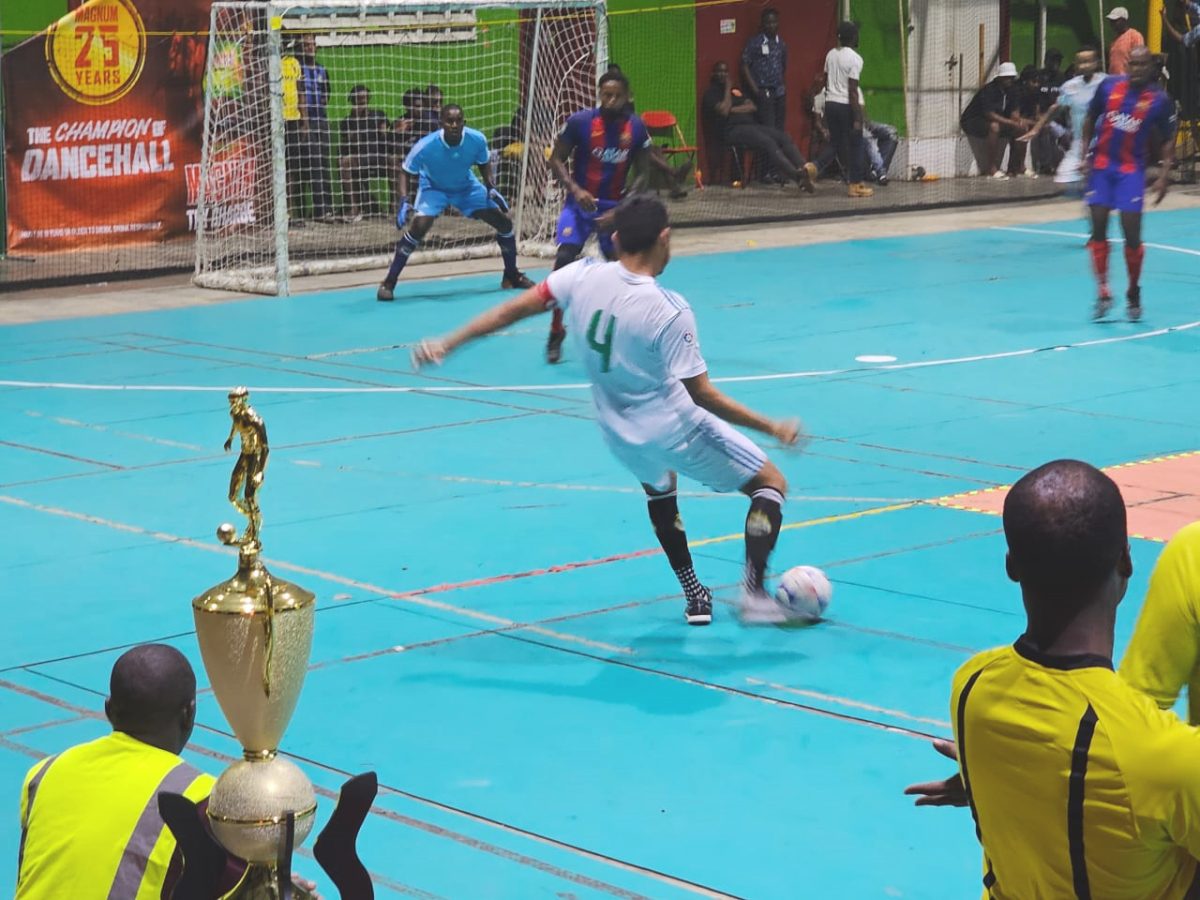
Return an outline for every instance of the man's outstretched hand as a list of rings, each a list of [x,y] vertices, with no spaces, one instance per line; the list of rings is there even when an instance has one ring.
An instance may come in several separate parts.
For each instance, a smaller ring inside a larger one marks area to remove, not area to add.
[[[411,359],[414,370],[419,371],[422,367],[430,365],[440,365],[444,360],[448,352],[443,339],[422,339],[411,352]]]
[[[916,806],[967,806],[969,801],[960,773],[956,774],[943,780],[922,783],[911,785],[904,790],[905,795],[917,795]],[[933,747],[942,756],[957,761],[958,755],[956,743],[945,740],[933,740]]]

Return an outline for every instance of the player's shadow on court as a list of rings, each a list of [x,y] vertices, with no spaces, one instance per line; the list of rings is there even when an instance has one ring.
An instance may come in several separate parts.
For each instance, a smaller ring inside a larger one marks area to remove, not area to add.
[[[421,682],[467,690],[529,693],[589,702],[628,706],[652,715],[681,716],[700,714],[730,703],[747,702],[756,691],[747,686],[747,676],[782,663],[796,664],[805,657],[792,640],[786,648],[765,648],[732,622],[734,613],[722,603],[715,608],[720,624],[698,629],[676,621],[673,608],[668,622],[663,617],[671,600],[649,606],[659,621],[647,631],[623,643],[633,653],[613,653],[567,643],[523,630],[497,632],[455,645],[454,656],[470,654],[470,668],[486,667],[487,675],[471,675],[447,657],[445,671],[407,672],[405,685]]]

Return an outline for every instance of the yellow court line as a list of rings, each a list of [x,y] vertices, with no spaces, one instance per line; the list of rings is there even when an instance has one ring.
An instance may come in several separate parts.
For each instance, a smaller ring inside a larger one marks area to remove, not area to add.
[[[780,530],[786,531],[851,520],[920,506],[932,501],[918,500],[870,508],[853,512],[821,517],[783,525]],[[744,536],[744,531],[721,536],[693,541],[689,541],[689,547],[693,548],[737,540],[742,540]]]

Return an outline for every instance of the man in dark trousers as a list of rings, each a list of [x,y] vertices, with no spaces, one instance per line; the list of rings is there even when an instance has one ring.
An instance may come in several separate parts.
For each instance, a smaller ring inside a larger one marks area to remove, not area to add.
[[[790,136],[784,130],[759,124],[755,119],[756,104],[732,86],[727,63],[718,60],[714,65],[709,86],[702,98],[705,127],[722,138],[724,146],[738,146],[755,150],[767,158],[776,170],[799,185],[802,190],[812,193],[817,170],[813,164],[806,162]]]
[[[760,32],[748,40],[742,53],[742,84],[749,91],[756,105],[755,115],[759,124],[771,128],[784,129],[786,113],[786,88],[787,46],[779,35],[779,14],[774,8],[768,8],[762,12]]]

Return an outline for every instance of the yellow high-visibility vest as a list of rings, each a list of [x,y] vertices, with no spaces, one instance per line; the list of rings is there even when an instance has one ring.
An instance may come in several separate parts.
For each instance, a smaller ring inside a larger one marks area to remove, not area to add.
[[[18,858],[16,900],[159,900],[176,841],[158,813],[157,797],[160,792],[180,793],[197,804],[208,796],[216,779],[186,764],[179,756],[149,745],[118,731],[105,737],[70,748],[33,766],[24,780],[20,806],[21,837]]]

